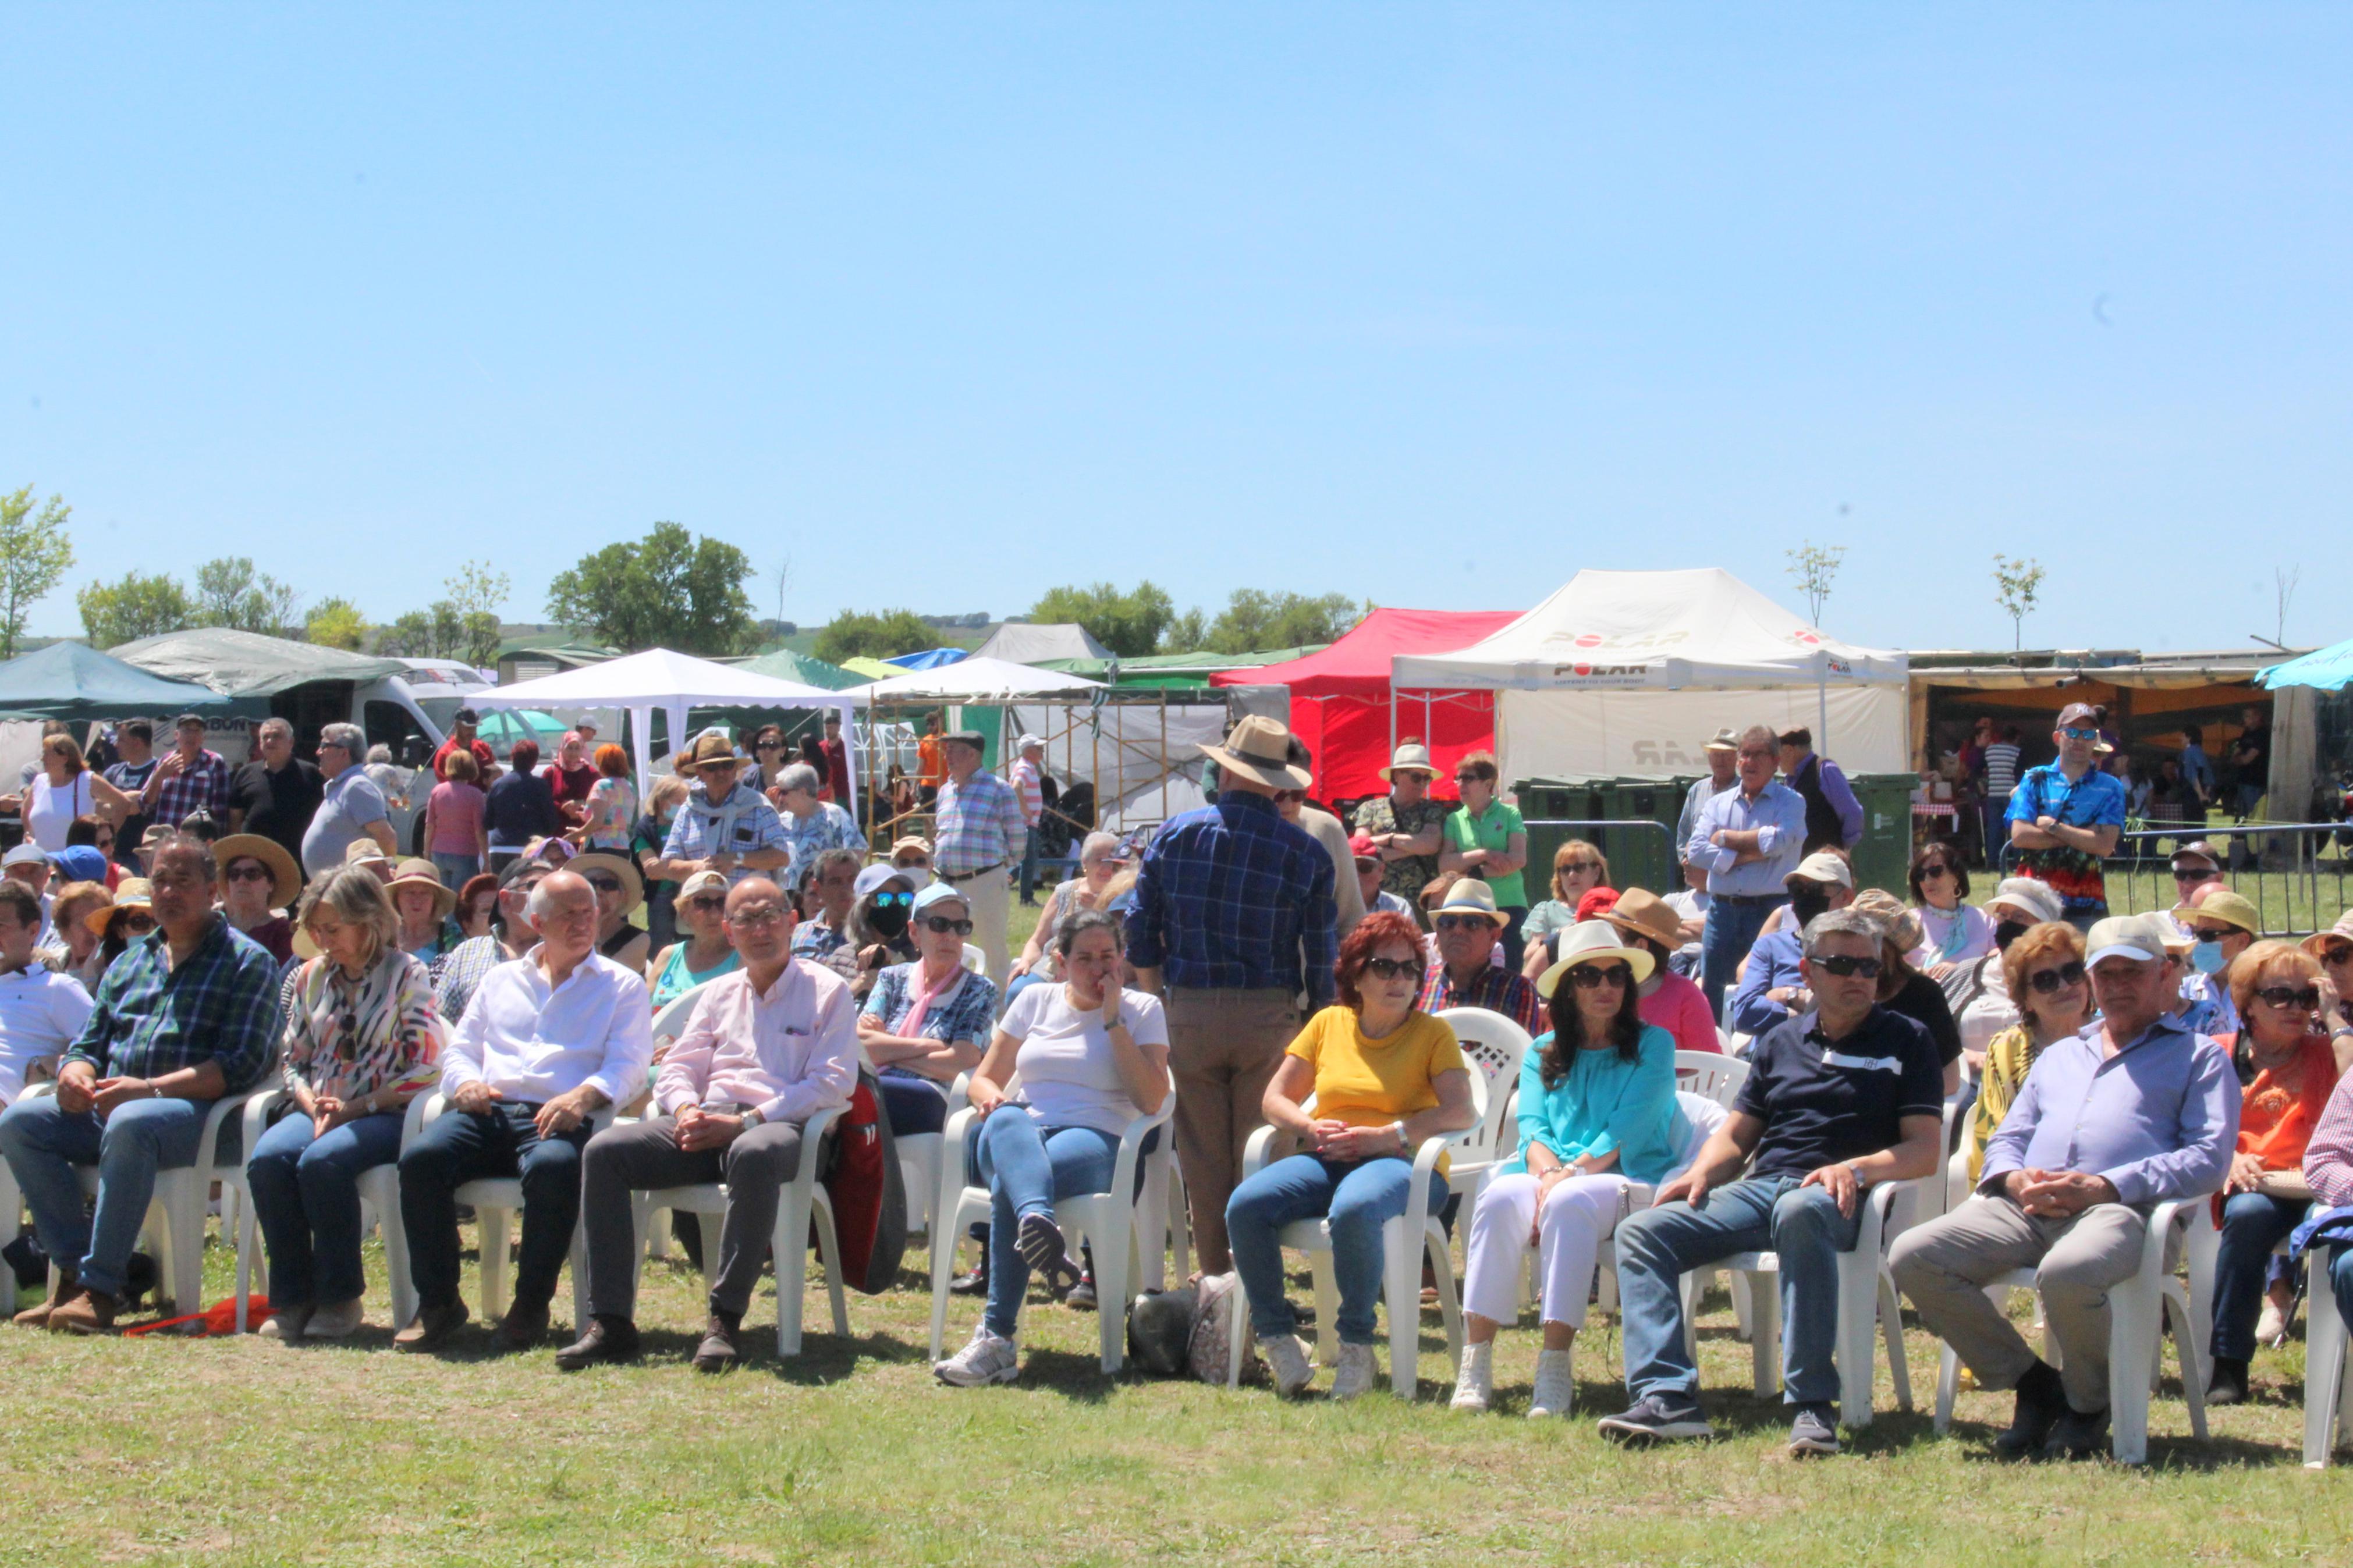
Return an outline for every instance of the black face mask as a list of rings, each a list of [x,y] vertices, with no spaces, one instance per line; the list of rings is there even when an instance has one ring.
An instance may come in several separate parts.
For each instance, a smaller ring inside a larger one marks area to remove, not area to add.
[[[1995,940],[1998,951],[2005,951],[2021,936],[2032,928],[2029,922],[2005,920],[1997,923],[1995,930]]]
[[[1802,931],[1803,927],[1816,917],[1828,911],[1830,905],[1827,892],[1809,889],[1794,891],[1790,895],[1789,909],[1799,930]]]
[[[905,933],[911,916],[906,909],[894,906],[889,907],[876,906],[870,910],[868,922],[872,930],[886,941],[895,941]]]

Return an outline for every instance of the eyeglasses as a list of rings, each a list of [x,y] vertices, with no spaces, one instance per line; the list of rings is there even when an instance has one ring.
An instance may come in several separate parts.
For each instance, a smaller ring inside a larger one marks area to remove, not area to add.
[[[2038,971],[2027,977],[2027,984],[2039,994],[2051,995],[2085,982],[2087,972],[2085,966],[2081,961],[2071,961],[2058,966]]]
[[[2096,729],[2079,727],[2063,728],[2060,732],[2063,738],[2073,741],[2095,741],[2100,737]]]
[[[2220,879],[2220,872],[2211,868],[2176,868],[2171,872],[2172,879],[2179,882],[2195,884]]]
[[[2254,993],[2257,997],[2274,1008],[2300,1010],[2306,1012],[2316,1011],[2320,1005],[2320,994],[2316,985],[2299,988],[2285,985],[2273,985],[2260,988]]]
[[[1874,979],[1881,973],[1882,963],[1879,959],[1841,955],[1810,956],[1808,961],[1814,966],[1833,976]]]
[[[1493,922],[1482,915],[1461,914],[1440,914],[1435,917],[1433,923],[1436,929],[1442,931],[1459,930],[1482,929],[1491,931],[1494,929]]]
[[[585,879],[599,894],[621,892],[623,885],[617,877],[606,873],[586,875]]]
[[[1924,882],[1947,878],[1952,875],[1951,868],[1941,862],[1928,862],[1920,868],[1917,874],[1920,880]]]
[[[1568,977],[1572,984],[1578,989],[1596,989],[1604,985],[1622,986],[1630,976],[1623,964],[1606,967],[1589,964],[1578,964],[1569,969]]]
[[[1424,972],[1423,964],[1417,960],[1402,960],[1377,957],[1366,961],[1363,972],[1383,980],[1394,979],[1402,975],[1418,979]]]
[[[887,891],[873,895],[873,901],[878,908],[911,907],[914,897],[912,892],[899,891]]]
[[[969,936],[975,928],[975,922],[969,919],[953,919],[948,917],[932,916],[924,919],[921,923],[934,933],[944,934],[953,931],[957,934]]]
[[[224,875],[228,881],[269,881],[273,879],[272,875],[269,868],[256,862],[245,861],[230,866]]]
[[[778,925],[784,918],[784,912],[774,905],[757,905],[740,908],[727,919],[729,925],[746,930],[755,930]]]
[[[694,897],[687,900],[688,907],[700,911],[723,910],[725,904],[725,895],[714,894],[706,894]]]

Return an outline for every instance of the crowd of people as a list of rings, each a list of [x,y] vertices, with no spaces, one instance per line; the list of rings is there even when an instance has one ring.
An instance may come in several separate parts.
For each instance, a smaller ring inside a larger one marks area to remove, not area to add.
[[[18,804],[27,838],[0,862],[0,1135],[53,1283],[18,1324],[92,1334],[116,1324],[156,1173],[191,1163],[210,1105],[268,1085],[280,1111],[243,1158],[268,1258],[266,1335],[289,1342],[349,1336],[364,1322],[361,1180],[393,1166],[416,1309],[392,1337],[400,1352],[434,1352],[463,1330],[459,1191],[485,1176],[521,1183],[522,1246],[499,1342],[537,1345],[577,1230],[589,1309],[554,1360],[564,1371],[638,1358],[634,1193],[711,1182],[728,1191],[695,1367],[733,1367],[785,1185],[819,1152],[802,1130],[871,1081],[875,1111],[898,1137],[940,1132],[959,1096],[977,1121],[969,1180],[990,1194],[978,1264],[958,1285],[986,1301],[971,1340],[934,1370],[955,1386],[1013,1382],[1029,1282],[1082,1300],[1092,1271],[1066,1252],[1055,1205],[1110,1188],[1123,1130],[1164,1110],[1202,1272],[1236,1275],[1276,1389],[1299,1395],[1314,1378],[1282,1263],[1285,1226],[1321,1221],[1336,1284],[1333,1398],[1371,1388],[1387,1226],[1417,1202],[1464,1229],[1467,1340],[1452,1404],[1488,1411],[1532,1247],[1540,1283],[1531,1416],[1567,1415],[1598,1265],[1614,1258],[1628,1405],[1600,1429],[1646,1442],[1705,1436],[1683,1278],[1740,1252],[1775,1252],[1792,1452],[1838,1451],[1837,1272],[1873,1188],[1966,1170],[1967,1200],[1894,1237],[1893,1277],[1983,1389],[2016,1391],[2002,1453],[2099,1453],[2108,1426],[2107,1293],[2137,1268],[2154,1205],[2208,1201],[2221,1235],[2204,1393],[2211,1405],[2249,1398],[2255,1346],[2284,1336],[2299,1289],[2284,1239],[2353,1237],[2353,915],[2297,944],[2272,939],[2203,839],[2179,847],[2172,911],[2111,915],[2100,873],[2126,809],[2090,710],[2060,712],[2052,763],[2016,771],[2001,816],[2019,871],[1973,904],[1967,853],[1949,839],[1922,844],[1898,892],[1856,886],[1854,794],[1805,731],[1720,731],[1684,806],[1677,888],[1618,887],[1599,847],[1569,839],[1532,889],[1528,832],[1486,752],[1461,757],[1446,802],[1428,748],[1409,741],[1346,823],[1307,802],[1312,758],[1279,721],[1245,716],[1208,755],[1216,794],[1142,844],[1092,834],[1018,953],[1006,938],[1010,901],[1039,890],[1038,747],[1022,736],[1008,779],[988,769],[985,737],[929,725],[923,744],[934,833],[870,847],[823,747],[794,759],[780,731],[694,736],[641,794],[620,749],[575,729],[544,764],[530,740],[498,759],[462,720],[431,763],[424,858],[400,859],[360,733],[329,724],[311,765],[276,720],[231,771],[187,718],[161,758],[126,724],[113,781],[95,779],[70,735],[50,735]],[[1474,1126],[1473,1063],[1441,1014],[1483,1008],[1531,1037],[1514,1077],[1486,1087],[1517,1127],[1509,1161],[1457,1191],[1447,1160],[1417,1153]],[[2037,1356],[1983,1287],[2035,1268],[2058,1360]],[[1678,1087],[1677,1056],[1734,1051],[1746,1072],[1725,1101]],[[1246,1173],[1245,1144],[1270,1123],[1285,1152]],[[2353,1316],[2353,1247],[2326,1285]]]

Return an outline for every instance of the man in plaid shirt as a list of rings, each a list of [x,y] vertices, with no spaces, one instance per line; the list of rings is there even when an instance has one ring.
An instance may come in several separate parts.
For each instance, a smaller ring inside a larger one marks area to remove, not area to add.
[[[1496,907],[1491,887],[1480,879],[1465,877],[1452,882],[1433,914],[1434,940],[1440,962],[1427,970],[1417,1005],[1421,1011],[1434,1014],[1451,1007],[1481,1007],[1512,1019],[1532,1037],[1540,1033],[1541,1005],[1534,986],[1522,973],[1493,961],[1501,933],[1509,920]]]
[[[1252,714],[1238,723],[1224,746],[1199,748],[1219,765],[1220,788],[1216,805],[1174,817],[1155,836],[1141,860],[1126,945],[1143,989],[1166,997],[1177,1152],[1203,1271],[1219,1274],[1231,1268],[1224,1216],[1248,1136],[1261,1123],[1263,1092],[1303,1021],[1297,1000],[1303,989],[1312,1007],[1328,1005],[1335,993],[1335,883],[1333,861],[1314,837],[1283,818],[1273,798],[1280,791],[1308,787],[1309,771],[1289,763],[1290,732],[1273,720]]]
[[[142,814],[151,821],[174,828],[200,807],[225,824],[231,802],[231,772],[222,756],[205,746],[206,721],[194,714],[183,714],[175,722],[175,750],[160,759],[148,777],[141,796]]]
[[[213,1102],[255,1085],[272,1061],[279,1026],[278,965],[260,946],[231,928],[214,906],[217,867],[207,847],[192,837],[174,837],[153,852],[150,881],[157,931],[134,942],[107,972],[82,1034],[64,1056],[54,1096],[20,1100],[0,1117],[0,1145],[31,1210],[43,1247],[58,1267],[58,1285],[46,1303],[18,1316],[18,1323],[83,1333],[108,1331],[119,1312],[129,1258],[147,1213],[158,1170],[190,1165]],[[95,1212],[86,1219],[76,1164],[100,1168]],[[236,1159],[238,1125],[225,1125],[216,1158]]]
[[[975,927],[974,940],[986,955],[988,974],[1001,994],[1009,979],[1010,962],[1007,929],[1010,868],[1023,858],[1028,831],[1018,795],[1010,785],[983,769],[986,740],[977,731],[961,731],[944,736],[944,759],[948,775],[937,793],[934,869],[939,879],[955,887],[970,910]]]

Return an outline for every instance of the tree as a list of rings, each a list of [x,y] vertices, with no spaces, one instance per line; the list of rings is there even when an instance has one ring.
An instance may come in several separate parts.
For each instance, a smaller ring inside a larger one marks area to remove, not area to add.
[[[55,493],[35,511],[32,487],[27,485],[17,491],[0,496],[0,658],[14,658],[31,605],[53,592],[75,559],[65,526],[72,510]]]
[[[356,651],[362,649],[366,631],[364,617],[355,605],[342,597],[330,597],[312,606],[309,613],[306,629],[308,640],[316,645]]]
[[[195,613],[198,624],[280,637],[303,622],[299,611],[300,595],[294,588],[257,571],[250,557],[222,557],[204,563],[197,569]]]
[[[676,522],[658,521],[644,540],[634,545],[617,543],[586,556],[551,582],[547,600],[550,616],[574,632],[632,652],[660,647],[702,655],[746,652],[754,637],[752,605],[743,585],[754,574],[744,552],[718,539],[694,536]]]
[[[837,665],[853,658],[888,658],[937,646],[936,630],[910,609],[894,609],[880,612],[840,612],[819,636],[813,650],[816,658]]]
[[[2034,609],[2045,572],[2036,561],[2025,558],[2013,560],[1998,553],[1993,562],[1998,604],[2014,621],[2014,651],[2022,650],[2022,618]]]
[[[1788,574],[1799,585],[1809,604],[1810,623],[1819,628],[1821,622],[1821,614],[1846,550],[1843,546],[1821,547],[1809,542],[1799,548],[1788,551]]]
[[[194,624],[195,606],[184,586],[167,574],[144,574],[132,570],[115,584],[92,584],[80,590],[76,600],[91,647],[103,649],[144,637],[185,629]]]
[[[1169,654],[1191,653],[1207,649],[1208,624],[1202,610],[1195,606],[1175,617],[1163,631],[1161,651]]]
[[[1082,587],[1065,585],[1049,589],[1032,606],[1029,618],[1035,624],[1077,624],[1114,654],[1123,658],[1145,657],[1158,652],[1163,632],[1176,617],[1172,601],[1166,592],[1147,579],[1124,594],[1106,581]]]
[[[444,604],[456,618],[456,634],[449,639],[452,650],[445,654],[410,657],[439,657],[459,658],[476,667],[488,668],[495,662],[503,634],[500,613],[512,591],[511,578],[483,562],[469,561],[445,583],[445,599],[432,606],[437,626]]]
[[[1334,593],[1312,598],[1289,591],[1272,594],[1245,587],[1233,592],[1227,605],[1209,625],[1201,646],[1208,650],[1229,655],[1332,642],[1355,626],[1360,617],[1356,604],[1346,595]]]

